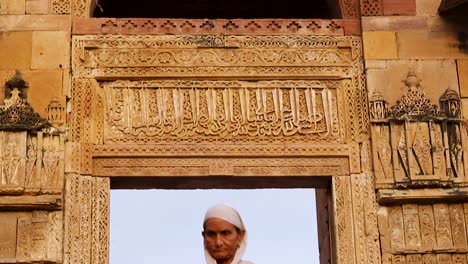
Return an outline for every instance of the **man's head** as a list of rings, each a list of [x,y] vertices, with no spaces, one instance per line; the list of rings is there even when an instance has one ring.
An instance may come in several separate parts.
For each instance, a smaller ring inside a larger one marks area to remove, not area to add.
[[[205,252],[207,258],[208,264],[214,260],[218,264],[230,264],[235,259],[239,260],[242,256],[245,249],[245,228],[239,215],[235,209],[226,205],[217,205],[210,208],[206,213],[203,225],[203,230],[202,234],[204,239]]]

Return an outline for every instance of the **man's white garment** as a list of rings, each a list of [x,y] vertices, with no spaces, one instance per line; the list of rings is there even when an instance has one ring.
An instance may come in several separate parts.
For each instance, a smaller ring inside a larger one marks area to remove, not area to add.
[[[244,237],[240,244],[239,248],[237,250],[234,258],[231,264],[254,264],[249,261],[245,261],[241,260],[245,252],[247,243],[247,232],[244,225],[242,220],[238,212],[233,208],[227,205],[223,204],[219,204],[212,207],[208,209],[205,215],[204,222],[211,218],[218,218],[226,221],[232,224],[240,229],[245,231]],[[216,264],[216,261],[205,248],[205,257],[208,264]]]

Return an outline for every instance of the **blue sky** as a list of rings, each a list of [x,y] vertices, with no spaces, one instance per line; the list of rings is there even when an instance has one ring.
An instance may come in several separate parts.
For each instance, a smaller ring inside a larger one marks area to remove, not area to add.
[[[286,263],[303,264],[318,263],[318,253],[315,202],[315,194],[313,189],[258,189],[254,190],[111,190],[110,264],[123,264],[134,263],[145,264],[153,263],[176,264],[197,263],[204,264],[203,241],[201,234],[203,218],[207,208],[218,203],[228,203],[237,209],[241,215],[246,226],[248,234],[248,242],[247,249],[244,259],[252,261],[256,264],[282,264]]]

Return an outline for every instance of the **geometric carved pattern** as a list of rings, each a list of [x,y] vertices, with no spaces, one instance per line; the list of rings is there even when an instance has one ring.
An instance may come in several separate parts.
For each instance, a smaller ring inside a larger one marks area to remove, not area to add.
[[[52,0],[51,4],[50,2],[51,7],[51,11],[50,13],[59,15],[64,14],[70,14],[71,10],[71,0]]]
[[[87,20],[77,20],[75,23],[76,27],[72,30],[74,34],[121,34],[125,35],[160,34],[221,34],[226,35],[245,34],[260,35],[267,34],[282,35],[286,34],[307,35],[344,35],[345,32],[352,30],[358,20],[353,21],[349,21],[329,19],[268,19],[175,19],[150,18],[102,18],[94,20],[92,24]],[[80,27],[80,23],[86,23],[88,27]]]
[[[361,2],[361,15],[364,16],[379,16],[383,15],[382,0],[360,0]]]

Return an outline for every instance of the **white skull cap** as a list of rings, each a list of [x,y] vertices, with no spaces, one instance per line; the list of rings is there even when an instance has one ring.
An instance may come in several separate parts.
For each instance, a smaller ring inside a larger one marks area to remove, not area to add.
[[[242,230],[245,230],[244,225],[240,216],[238,212],[232,207],[226,204],[219,204],[213,206],[208,209],[205,215],[204,222],[211,218],[218,218],[226,221],[232,224]]]

